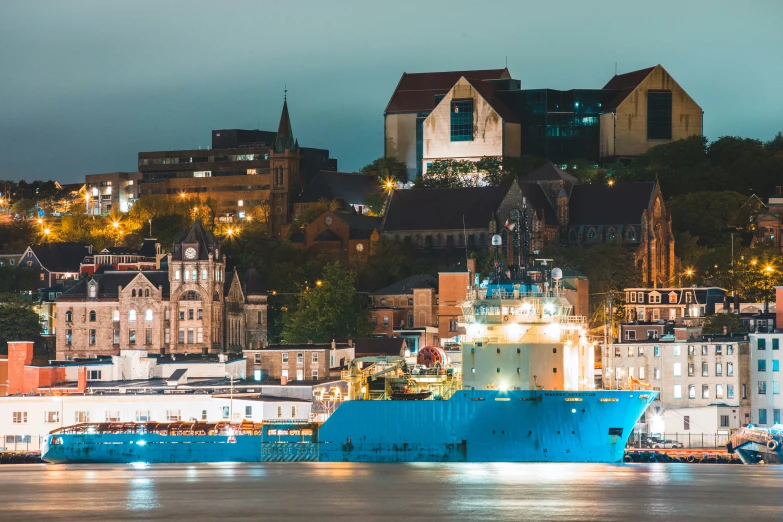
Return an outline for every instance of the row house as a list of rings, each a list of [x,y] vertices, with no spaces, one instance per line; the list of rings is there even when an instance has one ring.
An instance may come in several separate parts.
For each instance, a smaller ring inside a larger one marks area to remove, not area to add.
[[[283,384],[292,381],[319,381],[328,380],[333,372],[338,372],[340,368],[345,368],[354,358],[355,353],[353,343],[349,341],[337,343],[333,341],[332,343],[284,344],[274,345],[269,345],[262,348],[246,350],[243,352],[247,362],[247,374],[253,376],[254,381],[279,381]]]
[[[726,300],[727,290],[716,287],[675,287],[671,288],[624,288],[625,297],[626,321],[632,323],[652,323],[672,321],[679,325],[700,325],[703,318],[716,312],[716,305],[722,304]]]

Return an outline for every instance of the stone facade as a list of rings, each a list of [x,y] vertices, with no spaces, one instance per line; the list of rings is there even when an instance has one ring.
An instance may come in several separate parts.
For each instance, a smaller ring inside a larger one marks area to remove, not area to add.
[[[319,381],[329,379],[332,368],[345,367],[354,357],[354,347],[341,343],[333,344],[271,345],[263,349],[245,350],[244,354],[247,361],[247,373],[256,380],[263,381],[269,380],[302,381]]]
[[[240,350],[247,347],[264,345],[266,338],[267,307],[265,294],[246,286],[247,295],[235,270],[229,275],[230,281],[226,283],[225,258],[220,256],[218,242],[198,221],[167,256],[167,269],[156,271],[108,271],[91,275],[57,299],[59,313],[57,319],[57,359],[64,359],[102,355],[117,355],[121,349],[144,348],[150,353],[214,353]]]

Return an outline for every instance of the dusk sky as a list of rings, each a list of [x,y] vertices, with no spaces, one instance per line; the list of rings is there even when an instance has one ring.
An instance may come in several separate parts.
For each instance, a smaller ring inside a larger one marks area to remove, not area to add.
[[[408,1],[384,2],[320,0],[238,2],[137,0],[130,1],[2,0],[0,7],[0,179],[54,179],[64,183],[84,180],[84,174],[137,170],[137,152],[208,147],[212,128],[258,128],[276,130],[286,84],[293,129],[302,146],[329,148],[341,171],[353,171],[383,154],[383,111],[402,73],[503,67],[507,55],[510,72],[526,88],[601,88],[613,75],[616,61],[620,73],[661,63],[703,109],[705,133],[710,140],[728,134],[768,140],[783,128],[783,30],[783,0],[662,0],[640,3],[625,0],[575,1]]]

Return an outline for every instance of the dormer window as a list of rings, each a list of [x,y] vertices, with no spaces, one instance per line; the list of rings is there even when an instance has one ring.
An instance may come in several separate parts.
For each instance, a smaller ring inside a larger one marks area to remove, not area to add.
[[[93,281],[91,281],[88,285],[88,297],[91,299],[96,299],[97,297],[97,283]]]

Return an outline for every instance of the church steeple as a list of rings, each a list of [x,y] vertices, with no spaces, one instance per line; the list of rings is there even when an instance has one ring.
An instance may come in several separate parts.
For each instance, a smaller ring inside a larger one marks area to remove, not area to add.
[[[281,115],[275,142],[275,151],[281,153],[287,150],[292,151],[296,149],[296,144],[294,138],[289,114],[287,104],[287,89],[284,95],[284,103]]]

